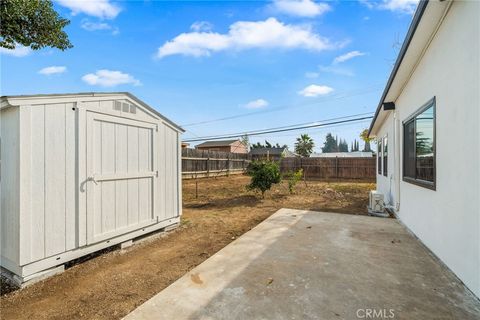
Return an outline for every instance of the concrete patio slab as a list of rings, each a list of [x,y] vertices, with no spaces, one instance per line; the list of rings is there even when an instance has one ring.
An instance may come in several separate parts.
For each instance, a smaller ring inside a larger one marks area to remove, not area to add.
[[[413,236],[396,220],[352,215],[282,209],[223,249],[128,315],[126,319],[303,319],[480,319],[480,302]]]

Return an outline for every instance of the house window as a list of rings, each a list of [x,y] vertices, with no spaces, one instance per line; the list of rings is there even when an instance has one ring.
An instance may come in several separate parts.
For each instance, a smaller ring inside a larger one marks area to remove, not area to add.
[[[388,140],[386,135],[383,140],[383,175],[386,176],[388,175]]]
[[[409,182],[426,187],[431,189],[435,189],[435,168],[436,164],[435,149],[435,98],[433,98],[403,123],[404,136],[403,147],[403,177],[404,181]]]
[[[382,175],[382,140],[380,139],[379,138],[378,143],[377,158],[378,174]]]

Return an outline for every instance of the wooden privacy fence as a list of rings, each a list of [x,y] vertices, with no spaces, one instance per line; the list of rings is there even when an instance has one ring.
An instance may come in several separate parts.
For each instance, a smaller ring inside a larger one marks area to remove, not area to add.
[[[303,168],[306,180],[311,179],[352,179],[375,180],[376,176],[376,166],[375,157],[368,158],[362,157],[349,158],[345,157],[339,157],[335,158],[283,158],[280,162],[280,168],[282,173],[290,171],[296,171]]]
[[[182,149],[182,179],[189,179],[205,177],[212,177],[243,173],[251,160],[248,154],[231,153],[225,152],[201,150],[186,148]]]

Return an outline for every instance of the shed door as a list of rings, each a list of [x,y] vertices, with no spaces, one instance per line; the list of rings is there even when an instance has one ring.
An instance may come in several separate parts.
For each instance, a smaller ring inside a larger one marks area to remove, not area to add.
[[[87,213],[87,243],[90,244],[150,225],[157,222],[155,207],[155,194],[157,174],[155,161],[157,128],[155,124],[91,112],[87,112]]]

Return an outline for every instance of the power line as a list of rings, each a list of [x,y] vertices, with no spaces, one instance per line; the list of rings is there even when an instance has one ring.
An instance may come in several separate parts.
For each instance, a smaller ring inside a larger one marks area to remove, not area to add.
[[[283,132],[288,131],[299,130],[318,127],[322,127],[344,123],[359,121],[373,118],[373,116],[365,116],[365,117],[343,120],[325,123],[318,123],[319,121],[313,123],[309,125],[306,125],[281,129],[268,129],[260,131],[246,132],[239,134],[228,135],[207,137],[202,137],[191,139],[184,140],[184,142],[194,142],[207,140],[216,140],[232,138],[240,137],[243,135],[253,136],[258,135],[269,133]]]
[[[276,130],[307,125],[316,124],[320,122],[336,121],[339,120],[351,118],[355,117],[359,117],[367,115],[372,115],[373,117],[374,112],[369,112],[365,113],[355,114],[351,115],[338,117],[326,119],[319,121],[314,122],[298,123],[293,125],[289,125],[276,127],[266,128],[262,129],[252,130],[250,132],[257,132],[267,130]],[[219,136],[219,134],[215,134],[217,135],[213,135],[200,137],[196,134],[195,137],[190,138],[186,138],[186,140],[190,139],[201,138],[205,140]],[[227,135],[231,135],[242,136],[248,133],[249,132],[244,131],[240,132],[237,132],[221,134],[222,136]],[[186,131],[189,132],[189,130]]]
[[[350,127],[354,125],[362,125],[370,122],[371,119],[365,119],[367,120],[363,120],[356,122],[339,124],[335,125],[330,125],[325,127],[315,128],[308,131],[309,135],[317,135],[322,133],[323,132],[332,128],[346,127]],[[295,133],[288,133],[286,134],[260,134],[255,136],[257,137],[268,138],[269,142],[271,138],[277,138],[294,137],[298,135]]]
[[[368,87],[357,90],[348,91],[331,96],[323,99],[319,101],[315,101],[311,102],[294,105],[288,105],[271,108],[264,110],[243,113],[225,117],[214,119],[196,122],[184,124],[180,125],[183,127],[188,127],[211,123],[216,122],[236,119],[238,118],[261,114],[269,113],[283,110],[292,108],[299,107],[314,105],[321,103],[340,99],[349,98],[355,96],[377,91],[379,89],[378,85]]]

